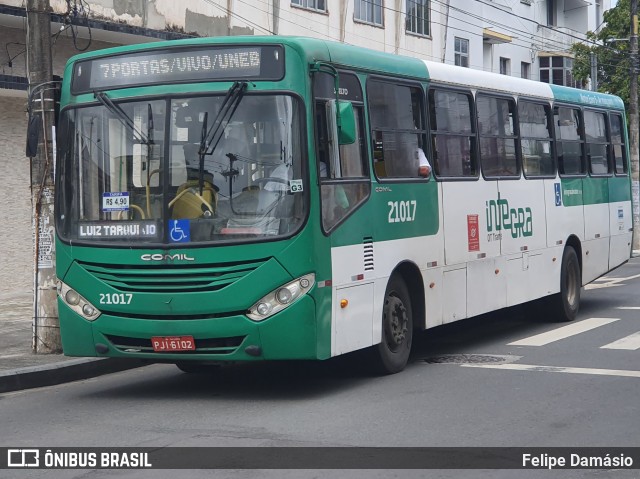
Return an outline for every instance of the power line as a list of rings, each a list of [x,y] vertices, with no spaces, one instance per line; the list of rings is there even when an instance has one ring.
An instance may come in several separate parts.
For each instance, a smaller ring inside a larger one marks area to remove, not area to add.
[[[514,39],[512,44],[521,48],[537,50],[550,46],[555,49],[565,52],[569,50],[566,43],[539,35],[532,32],[515,28],[493,20],[487,19],[480,15],[472,14],[454,6],[450,8],[462,14],[497,27],[503,28],[509,32],[527,35],[527,39]],[[360,38],[369,42],[374,41],[379,45],[409,54],[413,54],[439,61],[439,58],[421,51],[417,51],[363,36],[353,32],[348,32],[351,38]],[[202,0],[232,17],[238,18],[245,23],[269,34],[273,34],[272,30],[266,29],[257,23],[249,20],[235,12],[219,5],[210,0]],[[535,21],[500,9],[505,13],[513,16],[521,20],[525,20],[535,24],[537,28],[547,28],[557,33],[571,37],[586,43],[597,44],[592,41],[542,25]],[[280,14],[276,17],[281,21],[296,25],[301,24],[286,17],[298,18],[308,22],[309,17],[292,10],[287,12],[287,17]],[[430,23],[481,37],[483,34],[448,25],[435,21],[432,14]],[[470,23],[468,19],[455,16],[450,16],[455,20],[469,24],[479,29],[484,27],[474,23]],[[260,1],[265,7],[256,9],[274,17],[274,13],[268,10],[270,4],[265,1]],[[319,31],[310,27],[310,31],[323,38],[336,38]],[[406,12],[389,7],[380,6],[385,10],[406,16]],[[327,24],[328,29],[341,33],[342,29]],[[242,0],[237,0],[241,3],[255,9],[255,3],[250,4]],[[430,0],[441,5],[447,5],[439,0]],[[495,7],[480,0],[475,0],[481,3]],[[529,38],[534,43],[530,44],[526,43]],[[536,40],[541,44],[535,45]],[[365,0],[370,4],[372,0]],[[482,67],[474,64],[474,67]]]

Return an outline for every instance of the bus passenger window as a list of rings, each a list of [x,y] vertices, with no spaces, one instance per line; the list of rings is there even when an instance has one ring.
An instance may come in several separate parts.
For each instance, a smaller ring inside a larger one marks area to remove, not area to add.
[[[609,147],[606,124],[606,117],[605,113],[584,110],[584,117],[585,125],[586,151],[590,174],[595,175],[604,175],[609,174],[611,170],[608,157],[609,153]]]
[[[554,107],[554,121],[556,136],[558,164],[558,170],[561,175],[583,175],[586,171],[583,158],[583,149],[584,141],[581,131],[581,115],[579,109],[564,107]]]
[[[368,99],[371,119],[374,160],[374,170],[378,178],[420,178],[420,158],[418,149],[424,149],[424,140],[426,132],[422,115],[422,92],[419,88],[388,83],[371,79],[368,84]]]
[[[627,174],[626,148],[624,142],[624,138],[622,116],[618,114],[610,114],[611,134],[611,143],[612,147],[615,171],[616,174]]]
[[[526,177],[548,177],[555,176],[555,170],[552,146],[552,134],[550,120],[550,107],[546,104],[540,104],[521,100],[518,104],[518,113],[521,141],[523,170]]]
[[[515,102],[511,99],[490,97],[483,95],[478,95],[476,102],[478,113],[478,126],[480,146],[480,155],[483,173],[488,177],[520,177],[516,146],[516,134],[514,130],[515,108]]]
[[[471,98],[469,94],[449,91],[432,89],[429,93],[429,110],[432,133],[433,166],[436,177],[477,177],[477,172],[475,153],[475,134],[471,118]]]

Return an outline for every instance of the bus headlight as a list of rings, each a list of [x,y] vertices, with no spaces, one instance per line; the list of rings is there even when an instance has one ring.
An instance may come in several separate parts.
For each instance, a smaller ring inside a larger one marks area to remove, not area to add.
[[[282,286],[266,295],[252,306],[246,316],[255,321],[261,321],[288,307],[309,291],[315,280],[315,274],[311,273]]]
[[[59,296],[65,304],[66,304],[74,311],[90,321],[96,320],[102,313],[78,293],[63,282],[58,279],[57,286],[57,291]]]

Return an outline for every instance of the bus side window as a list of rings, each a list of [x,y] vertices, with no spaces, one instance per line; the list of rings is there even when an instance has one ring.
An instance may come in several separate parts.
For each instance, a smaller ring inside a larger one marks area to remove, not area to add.
[[[605,112],[596,112],[585,109],[584,114],[586,147],[586,151],[590,174],[595,175],[606,175],[611,173],[609,158],[609,147],[606,117]]]
[[[418,153],[419,148],[424,150],[426,133],[422,112],[422,90],[417,87],[395,84],[371,79],[368,83],[368,100],[371,121],[374,161],[374,170],[378,178],[419,178],[421,165],[420,158],[426,158]]]
[[[556,140],[558,163],[558,170],[561,175],[583,175],[586,171],[583,158],[584,139],[581,132],[582,128],[581,125],[582,117],[579,109],[566,107],[560,107],[556,106],[554,109],[554,121],[556,136]]]
[[[626,154],[626,149],[624,141],[623,125],[622,116],[616,113],[610,115],[611,135],[611,146],[612,148],[615,173],[621,175],[625,175],[628,170]]]
[[[516,134],[514,126],[515,120],[515,102],[511,99],[478,95],[476,102],[478,114],[478,127],[480,146],[480,158],[484,175],[488,177],[520,177],[516,146]]]
[[[550,106],[546,104],[536,103],[521,100],[518,104],[518,114],[520,131],[523,168],[525,176],[530,178],[555,176],[555,169],[553,156],[551,123],[550,118]]]
[[[467,93],[456,92],[437,89],[430,89],[429,94],[429,111],[432,137],[433,165],[436,177],[443,178],[477,177],[477,162],[475,152],[475,133],[472,121],[471,96]]]

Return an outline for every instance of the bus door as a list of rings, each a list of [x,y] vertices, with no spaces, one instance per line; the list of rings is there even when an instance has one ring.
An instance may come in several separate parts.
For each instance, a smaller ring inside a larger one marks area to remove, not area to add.
[[[519,148],[516,141],[514,152],[506,156],[507,166],[506,171],[499,181],[499,214],[502,221],[501,254],[506,258],[507,294],[507,306],[518,304],[543,296],[548,293],[547,277],[548,269],[544,253],[547,241],[545,181],[555,178],[552,135],[552,118],[550,105],[544,102],[521,99],[517,103],[518,123]],[[507,139],[506,150],[510,151],[514,144]]]
[[[336,99],[335,78],[333,74],[318,71],[314,76],[314,99],[316,154],[317,164],[315,168],[320,190],[320,210],[322,229],[328,241],[330,249],[332,292],[331,323],[331,356],[363,348],[374,344],[373,328],[375,283],[374,238],[371,206],[367,201],[370,195],[371,185],[367,165],[362,91],[357,75],[340,72],[339,77],[338,99]]]
[[[583,155],[584,145],[582,130],[582,115],[579,108],[555,104],[553,108],[553,122],[555,133],[555,148],[556,152],[558,177],[551,180],[545,180],[546,185],[547,247],[554,249],[556,259],[561,259],[567,240],[572,235],[576,235],[583,242],[584,237],[583,179],[586,173],[586,166]],[[550,284],[549,293],[558,292],[558,284]],[[554,277],[560,277],[560,261],[555,261],[557,270]]]
[[[444,261],[442,287],[442,321],[446,323],[484,312],[503,305],[504,291],[505,286],[500,275],[495,274],[500,253],[500,233],[487,210],[491,201],[498,201],[498,181],[486,179],[481,175],[477,152],[476,126],[473,97],[471,91],[432,87],[429,92],[430,126],[432,134],[432,150],[434,171],[441,187]]]
[[[610,220],[609,215],[609,182],[612,176],[612,167],[609,154],[608,114],[602,111],[584,110],[585,147],[588,176],[583,179],[583,197],[585,228],[585,242],[583,246],[583,283],[589,282],[600,276],[609,269]]]
[[[609,113],[612,160],[614,176],[609,179],[609,207],[610,229],[609,269],[612,269],[629,259],[632,237],[632,220],[628,168],[628,161],[625,140],[625,127],[622,113]]]
[[[478,125],[479,151],[482,174],[486,181],[497,185],[492,197],[487,197],[483,205],[487,224],[487,240],[497,245],[497,254],[493,261],[483,266],[479,271],[469,270],[469,278],[477,282],[482,281],[496,291],[493,297],[488,298],[482,292],[482,288],[469,289],[469,302],[470,314],[476,314],[509,306],[509,293],[515,289],[516,285],[512,280],[512,273],[517,272],[519,276],[527,266],[528,258],[522,255],[528,241],[523,236],[531,236],[529,195],[535,197],[541,194],[521,179],[521,171],[517,147],[516,104],[514,97],[478,93],[476,99]]]

